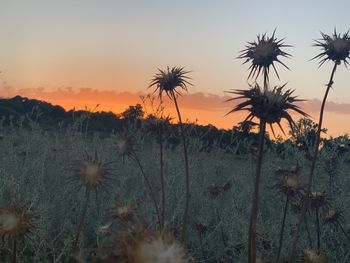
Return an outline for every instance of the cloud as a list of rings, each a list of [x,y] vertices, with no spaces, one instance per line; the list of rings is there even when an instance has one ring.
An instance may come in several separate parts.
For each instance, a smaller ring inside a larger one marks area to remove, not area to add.
[[[110,108],[112,104],[116,106],[120,105],[127,106],[142,102],[140,97],[148,94],[152,95],[151,90],[149,93],[145,92],[140,92],[134,93],[125,91],[121,92],[113,90],[102,90],[87,88],[80,88],[64,87],[53,90],[42,87],[35,88],[17,89],[10,86],[6,86],[0,89],[0,96],[5,97],[12,97],[18,95],[25,96],[29,98],[33,98],[59,104],[65,102],[72,106],[75,102],[79,105],[88,104],[86,105],[99,104],[104,108]],[[198,92],[199,93],[191,93],[183,94],[179,100],[180,107],[184,109],[191,110],[227,112],[235,106],[239,101],[224,102],[232,96],[202,93]],[[350,114],[350,103],[339,103],[331,101],[327,101],[326,107],[326,111],[341,114]],[[303,110],[311,115],[317,114],[319,112],[321,105],[321,101],[317,99],[308,100],[298,103],[298,104]],[[164,99],[164,107],[173,107],[173,104],[165,94]],[[157,96],[156,92],[153,96]]]

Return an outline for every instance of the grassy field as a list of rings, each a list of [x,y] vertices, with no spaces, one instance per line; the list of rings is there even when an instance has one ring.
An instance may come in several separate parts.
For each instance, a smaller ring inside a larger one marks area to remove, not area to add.
[[[102,252],[91,249],[107,247],[111,241],[111,236],[102,233],[98,229],[115,221],[111,216],[111,209],[118,203],[125,202],[135,209],[136,213],[149,228],[157,229],[155,210],[146,185],[139,168],[131,158],[119,158],[116,142],[117,133],[103,138],[96,134],[87,136],[76,127],[72,126],[53,132],[45,131],[33,122],[30,129],[18,127],[1,127],[0,154],[0,207],[6,207],[13,203],[22,206],[33,216],[34,226],[26,237],[17,244],[18,262],[67,262],[76,230],[82,213],[85,196],[84,186],[79,188],[79,183],[70,182],[69,178],[75,175],[74,167],[88,155],[93,156],[97,153],[99,159],[109,163],[111,170],[110,179],[106,179],[104,187],[92,192],[78,246],[86,258],[86,262],[92,262]],[[211,151],[201,151],[202,143],[199,138],[191,138],[188,144],[191,193],[187,249],[196,262],[246,262],[246,246],[251,204],[255,159],[254,154],[234,154],[235,146],[224,149],[215,144]],[[266,150],[263,161],[257,244],[258,257],[263,257],[269,262],[275,262],[284,206],[286,197],[276,189],[276,172],[279,168],[290,169],[297,164],[300,168],[300,176],[306,180],[311,162],[305,158],[305,153],[290,144],[284,144],[282,152],[276,145]],[[328,207],[341,208],[343,217],[341,224],[345,231],[349,231],[350,183],[349,171],[350,165],[350,153],[338,154],[334,147],[322,149],[317,163],[315,188],[327,193]],[[178,238],[185,204],[185,183],[182,147],[164,143],[164,166],[166,203],[165,216],[167,229]],[[159,204],[161,187],[160,180],[159,145],[153,136],[137,130],[130,131],[136,140],[135,151],[153,187]],[[350,243],[342,232],[340,227],[324,223],[324,215],[328,208],[321,208],[320,215],[321,253],[327,256],[328,262],[350,262]],[[301,240],[298,244],[298,258],[304,248],[316,247],[316,237],[317,227],[314,210],[307,212],[307,228],[303,224]],[[292,209],[288,209],[282,258],[287,257],[298,217]],[[0,248],[1,262],[10,262],[11,247],[8,242],[2,242]],[[250,149],[250,144],[245,144],[246,149]],[[311,234],[309,239],[306,230]]]

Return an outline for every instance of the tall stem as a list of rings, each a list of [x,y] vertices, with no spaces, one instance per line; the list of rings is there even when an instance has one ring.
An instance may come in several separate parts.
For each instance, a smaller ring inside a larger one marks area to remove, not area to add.
[[[338,220],[337,223],[339,227],[340,227],[343,233],[349,242],[350,242],[350,237],[349,236],[344,229],[342,225]]]
[[[265,135],[266,123],[264,120],[260,119],[259,130],[259,135],[258,158],[256,166],[255,186],[253,196],[253,202],[251,212],[250,226],[249,230],[248,245],[248,263],[256,263],[256,231],[258,211],[259,191],[262,162],[263,153],[264,139]]]
[[[306,188],[306,203],[303,207],[299,218],[297,227],[296,231],[292,245],[291,252],[287,263],[291,263],[294,258],[295,250],[296,250],[296,246],[300,236],[300,231],[301,225],[307,209],[310,199],[309,193],[310,193],[312,183],[314,175],[314,171],[317,158],[319,151],[320,138],[322,127],[325,104],[328,96],[329,91],[333,84],[333,78],[337,67],[337,63],[335,63],[332,71],[322,103],[320,111],[317,133],[316,134],[314,153],[312,161],[312,163],[308,180],[308,184]]]
[[[145,173],[142,165],[139,159],[135,153],[133,156],[140,169],[142,175],[149,189],[150,194],[155,207],[156,212],[159,225],[160,223],[161,225],[161,220],[160,213],[156,199],[155,194],[153,190],[152,186],[148,178]]]
[[[309,244],[310,248],[313,248],[312,240],[308,225],[307,217],[305,215],[304,220],[305,226],[307,233]]]
[[[281,228],[279,240],[279,245],[278,252],[277,256],[276,263],[279,263],[281,251],[282,249],[283,240],[285,225],[286,218],[288,205],[289,199],[289,194],[287,194],[287,195],[284,208],[283,217]]]
[[[317,233],[317,250],[320,251],[320,229],[319,214],[319,209],[317,206],[315,210],[316,215],[316,219]]]
[[[13,240],[12,249],[12,258],[11,262],[14,263],[18,262],[17,261],[17,256],[16,258],[17,254],[17,244],[16,240]]]
[[[165,190],[164,177],[164,173],[163,154],[163,144],[162,131],[160,131],[159,137],[160,141],[160,145],[159,143],[160,149],[160,166],[161,192],[162,207],[161,224],[161,229],[165,228],[164,227],[165,219]]]
[[[72,248],[72,251],[74,255],[77,250],[77,247],[81,231],[84,221],[86,216],[89,199],[90,197],[91,187],[88,187],[87,189],[85,202],[81,219],[78,226],[76,234]]]
[[[185,163],[185,167],[186,193],[186,197],[184,213],[183,220],[182,235],[181,239],[183,243],[186,243],[187,235],[187,227],[189,219],[189,211],[190,191],[189,168],[188,159],[187,146],[187,142],[182,120],[180,112],[178,105],[176,96],[174,92],[171,93],[171,94],[174,101],[179,121],[181,133],[181,138],[182,136],[184,155]]]

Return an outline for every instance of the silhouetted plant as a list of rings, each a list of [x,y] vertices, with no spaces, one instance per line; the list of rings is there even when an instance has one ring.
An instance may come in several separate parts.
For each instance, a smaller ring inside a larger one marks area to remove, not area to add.
[[[306,187],[306,191],[310,192],[312,183],[314,178],[314,173],[317,157],[318,157],[320,140],[322,128],[323,121],[323,117],[325,106],[329,91],[333,84],[333,79],[338,65],[340,65],[342,61],[346,67],[349,63],[348,60],[350,57],[350,40],[349,31],[342,36],[336,32],[335,28],[332,36],[327,35],[321,32],[322,39],[315,41],[317,42],[313,45],[321,48],[323,51],[312,59],[320,59],[319,67],[323,65],[327,61],[333,61],[334,65],[331,74],[323,99],[321,107],[320,112],[318,127],[316,135],[314,151],[310,172],[308,180]],[[290,256],[288,262],[291,263],[294,257],[295,252],[297,243],[299,238],[300,227],[306,212],[306,207],[302,212],[300,216],[295,235],[294,239],[292,243],[291,251]]]
[[[125,132],[121,134],[120,133],[117,137],[115,141],[117,148],[119,156],[120,157],[125,161],[125,157],[128,157],[136,163],[140,170],[141,174],[145,181],[150,193],[151,198],[154,204],[155,209],[158,221],[158,222],[161,226],[161,217],[156,196],[151,183],[148,177],[145,172],[143,167],[134,147],[135,147],[135,138],[129,133]]]
[[[167,71],[159,69],[159,73],[156,73],[151,81],[150,87],[156,86],[155,92],[159,91],[159,97],[162,101],[162,94],[165,92],[170,99],[174,102],[178,117],[181,134],[183,143],[185,164],[186,193],[186,197],[184,213],[182,232],[182,240],[185,244],[187,233],[187,227],[189,219],[189,212],[190,190],[190,180],[188,159],[187,146],[187,141],[184,126],[182,120],[181,115],[177,101],[177,97],[182,94],[176,89],[178,88],[187,91],[187,85],[193,85],[187,80],[190,79],[187,75],[190,71],[185,71],[183,67],[175,67],[171,68],[167,67]]]
[[[271,65],[279,79],[279,76],[275,67],[274,63],[278,62],[288,69],[286,65],[279,60],[279,56],[285,57],[289,57],[289,54],[281,50],[281,48],[290,46],[284,44],[283,40],[276,40],[274,31],[270,38],[265,35],[259,36],[257,42],[249,42],[245,49],[241,51],[241,55],[238,58],[246,59],[244,63],[251,62],[248,78],[256,76],[255,81],[262,70],[263,76],[263,89],[257,83],[248,90],[237,90],[229,92],[239,96],[228,100],[244,99],[244,101],[238,104],[230,113],[243,110],[247,110],[249,114],[243,122],[251,121],[255,118],[260,119],[259,128],[259,140],[254,190],[249,231],[248,244],[248,263],[256,263],[256,230],[258,210],[260,180],[264,142],[266,128],[266,124],[269,124],[273,132],[272,124],[278,124],[284,134],[282,126],[280,124],[281,119],[286,119],[292,129],[296,125],[287,111],[292,110],[297,112],[304,116],[308,115],[298,108],[294,103],[301,100],[296,99],[292,94],[292,90],[283,90],[286,84],[280,87],[268,88],[269,80],[269,70]]]
[[[96,151],[94,157],[87,154],[86,158],[84,160],[78,161],[76,167],[72,169],[75,173],[67,180],[70,182],[75,182],[77,181],[80,185],[85,187],[85,201],[83,210],[82,215],[77,228],[74,240],[72,246],[72,253],[73,257],[76,254],[80,235],[85,219],[91,192],[91,190],[95,190],[97,193],[97,189],[105,186],[105,182],[109,175],[112,170],[107,166],[110,164],[99,160]]]
[[[26,237],[32,232],[34,227],[33,222],[33,216],[26,210],[28,209],[13,204],[8,206],[0,208],[0,236],[3,241],[7,241],[12,243],[12,250],[11,263],[17,263],[17,245],[18,241],[22,240]]]

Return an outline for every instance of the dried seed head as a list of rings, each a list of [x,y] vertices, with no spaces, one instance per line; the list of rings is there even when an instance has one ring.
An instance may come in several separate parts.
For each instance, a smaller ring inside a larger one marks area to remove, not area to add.
[[[131,158],[134,156],[135,152],[134,145],[135,147],[135,138],[129,134],[128,134],[125,133],[120,135],[116,138],[115,143],[117,145],[118,155],[123,158],[124,158],[127,156]]]
[[[326,212],[324,216],[324,220],[325,224],[331,224],[336,225],[340,223],[343,219],[343,213],[340,209],[334,208],[329,208]]]
[[[303,263],[326,263],[326,257],[318,252],[317,250],[309,249],[305,249],[304,251],[303,249],[303,254],[301,257],[300,262]]]
[[[262,90],[260,86],[256,83],[254,86],[250,86],[251,88],[247,90],[236,90],[228,92],[239,96],[226,100],[231,101],[239,99],[244,99],[244,101],[235,106],[228,114],[233,112],[245,110],[249,112],[249,114],[244,121],[251,121],[255,118],[262,120],[269,124],[273,132],[272,124],[278,124],[284,134],[284,132],[280,123],[281,119],[286,119],[293,130],[295,127],[295,123],[288,111],[294,111],[304,116],[309,116],[294,104],[296,103],[294,102],[303,101],[292,95],[294,90],[283,90],[286,84],[282,86],[276,86],[272,89],[266,89]]]
[[[329,202],[328,203],[326,192],[324,191],[322,192],[311,192],[310,197],[310,204],[312,208],[319,208],[327,206]]]
[[[303,182],[299,175],[290,173],[288,172],[277,177],[277,181],[276,186],[279,192],[289,196],[293,197],[299,194],[303,189]]]
[[[279,60],[278,56],[285,57],[289,57],[291,55],[281,50],[281,48],[286,47],[290,47],[289,45],[285,45],[283,42],[284,39],[278,41],[275,37],[275,30],[271,37],[267,37],[265,33],[262,36],[258,35],[257,38],[258,38],[257,42],[249,42],[245,49],[241,51],[241,54],[238,58],[246,59],[244,63],[251,62],[250,68],[250,72],[248,78],[256,76],[257,79],[262,69],[268,78],[268,73],[271,65],[279,79],[279,76],[275,67],[274,62],[277,62],[281,64],[286,68],[289,69],[286,65]]]
[[[7,206],[9,207],[0,208],[0,237],[4,240],[11,240],[20,239],[31,233],[33,227],[32,216],[23,208],[13,205]]]
[[[256,261],[256,263],[268,263],[268,261],[264,258],[257,258]]]
[[[113,208],[112,212],[112,216],[113,218],[117,218],[124,221],[128,221],[133,220],[135,215],[134,211],[130,206],[125,203],[119,203]]]
[[[163,91],[167,94],[170,99],[173,99],[176,94],[181,95],[179,91],[175,88],[180,88],[183,90],[187,91],[187,85],[193,85],[186,80],[190,79],[187,75],[191,71],[185,71],[183,67],[172,67],[171,70],[168,66],[166,70],[162,70],[158,69],[159,71],[153,78],[149,87],[155,86],[156,88],[154,92],[159,92],[159,98],[162,99]]]
[[[94,188],[96,189],[103,186],[110,173],[110,169],[108,168],[108,164],[98,159],[97,153],[95,153],[95,157],[89,156],[91,155],[86,155],[85,159],[81,160],[77,162],[77,168],[74,168],[75,174],[68,181],[78,181],[87,188]]]
[[[127,255],[128,262],[133,263],[162,263],[166,262],[171,263],[186,263],[190,262],[185,250],[182,245],[169,235],[156,233],[150,233],[142,236],[140,239],[136,240],[132,246],[128,248]]]
[[[350,63],[346,60],[350,58],[350,40],[349,31],[342,35],[336,33],[336,28],[332,36],[327,35],[321,32],[322,39],[316,41],[315,46],[322,47],[323,51],[312,59],[320,58],[319,66],[322,66],[327,60],[331,60],[338,64],[339,64],[343,61],[344,65],[346,66]]]

